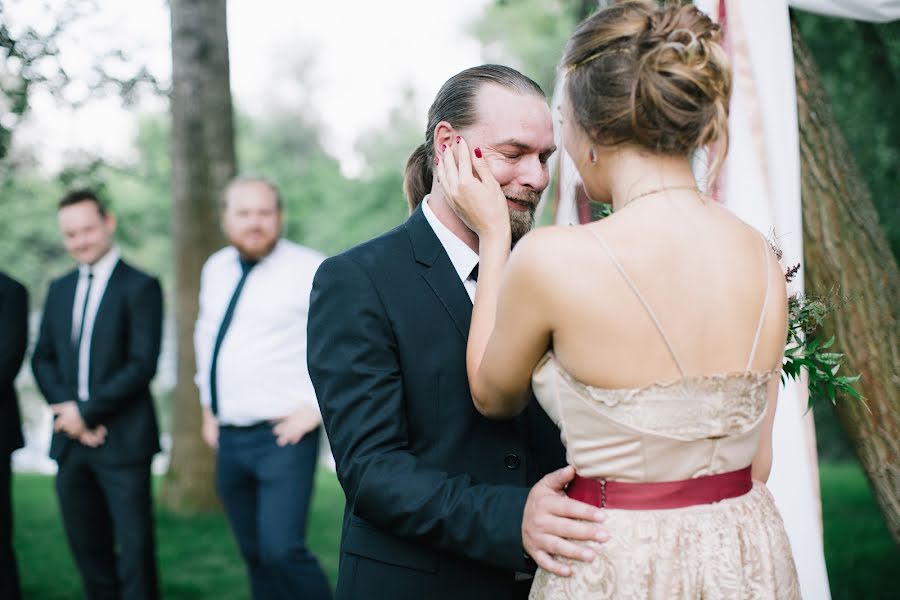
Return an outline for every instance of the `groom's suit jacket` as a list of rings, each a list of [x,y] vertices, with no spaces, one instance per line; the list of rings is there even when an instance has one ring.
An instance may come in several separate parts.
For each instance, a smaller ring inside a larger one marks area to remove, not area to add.
[[[473,406],[466,374],[465,355],[472,304],[450,260],[420,208],[402,226],[324,262],[314,280],[308,326],[308,364],[346,498],[337,599],[512,599],[528,587],[514,584],[515,572],[528,570],[521,542],[522,515],[529,487],[546,472],[563,466],[565,459],[558,430],[534,401],[523,414],[513,420],[490,420],[480,415]]]

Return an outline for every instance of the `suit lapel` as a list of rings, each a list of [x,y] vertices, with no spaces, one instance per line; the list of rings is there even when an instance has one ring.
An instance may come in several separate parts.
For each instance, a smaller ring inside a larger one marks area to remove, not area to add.
[[[89,381],[94,381],[90,375],[94,370],[97,356],[95,349],[104,347],[103,338],[109,318],[110,305],[115,302],[119,289],[121,280],[125,274],[125,265],[119,258],[108,280],[98,305],[92,328],[89,354],[91,358],[89,364]]]
[[[69,347],[73,347],[73,316],[75,296],[78,280],[78,272],[77,269],[64,278],[60,283],[61,302],[57,318],[62,331],[66,337]]]
[[[446,309],[463,338],[467,341],[472,310],[472,303],[448,255],[425,217],[420,205],[405,223],[412,245],[415,259],[422,267],[422,277]]]

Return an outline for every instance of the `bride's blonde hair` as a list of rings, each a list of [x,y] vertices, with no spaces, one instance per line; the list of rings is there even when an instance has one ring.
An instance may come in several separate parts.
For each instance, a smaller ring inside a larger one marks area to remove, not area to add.
[[[727,151],[728,137],[727,119],[731,88],[731,75],[727,56],[720,43],[720,27],[692,5],[672,5],[660,8],[650,1],[629,0],[604,9],[589,17],[578,26],[567,44],[561,66],[575,121],[595,143],[602,145],[632,143],[656,153],[689,157],[700,148],[714,145],[710,167],[710,182],[718,174]]]

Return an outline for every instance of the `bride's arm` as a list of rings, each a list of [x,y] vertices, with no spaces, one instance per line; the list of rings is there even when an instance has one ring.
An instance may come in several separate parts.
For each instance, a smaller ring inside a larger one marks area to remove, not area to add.
[[[772,443],[772,434],[780,384],[778,373],[774,373],[769,383],[767,391],[768,399],[757,452],[752,462],[752,479],[763,483],[767,482],[771,471],[773,454]]]
[[[521,240],[510,258],[511,233],[506,197],[478,151],[471,153],[464,139],[457,138],[459,167],[451,149],[447,147],[435,169],[446,199],[459,217],[479,238],[479,273],[467,348],[467,371],[472,395],[477,409],[486,416],[496,418],[514,417],[527,405],[531,371],[549,345],[550,329],[546,317],[551,312],[546,309],[541,291],[548,282],[538,274],[547,261],[535,240],[544,232],[532,232]]]
[[[779,326],[768,333],[768,339],[760,340],[760,352],[772,357],[771,361],[767,366],[773,370],[767,389],[767,405],[757,452],[752,462],[752,479],[766,483],[771,471],[773,460],[773,428],[780,386],[780,376],[788,324],[788,307],[786,283],[776,257],[772,254],[767,258],[772,262],[770,271],[771,297],[775,300],[769,304],[766,320],[774,325],[776,322]]]
[[[467,369],[472,396],[476,407],[483,415],[494,418],[509,418],[521,412],[528,402],[531,375],[535,366],[550,345],[551,331],[546,293],[547,281],[541,277],[547,259],[541,248],[540,240],[545,232],[531,232],[520,241],[504,269],[505,258],[501,247],[482,242],[478,282],[467,348]]]

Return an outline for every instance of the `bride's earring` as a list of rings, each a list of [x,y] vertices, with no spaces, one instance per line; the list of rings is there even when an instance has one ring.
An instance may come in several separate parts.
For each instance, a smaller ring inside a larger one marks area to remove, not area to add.
[[[589,159],[592,165],[596,165],[597,163],[597,156],[594,148],[592,146],[589,151]]]

